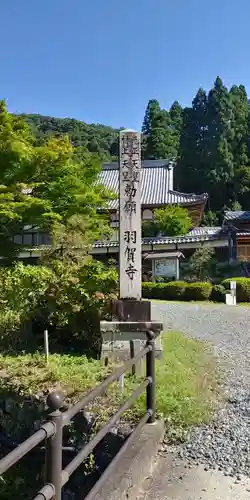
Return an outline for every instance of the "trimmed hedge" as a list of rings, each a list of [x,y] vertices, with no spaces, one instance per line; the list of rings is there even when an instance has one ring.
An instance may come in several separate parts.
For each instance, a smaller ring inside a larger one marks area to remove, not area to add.
[[[195,283],[189,283],[185,290],[184,299],[190,301],[194,300],[201,301],[209,300],[212,291],[212,287],[211,283],[205,282],[199,282]]]
[[[212,287],[212,290],[210,298],[210,299],[215,302],[225,302],[226,289],[225,289],[223,285],[219,284],[217,284]]]
[[[180,281],[173,281],[175,282],[170,282],[166,284],[165,290],[165,299],[168,300],[183,300],[187,284],[187,283]]]
[[[166,287],[169,284],[165,283],[143,282],[142,285],[142,294],[143,298],[154,299],[160,299],[164,300],[165,299],[165,295],[164,291]]]
[[[237,278],[232,278],[222,281],[222,285],[226,290],[230,290],[230,282],[235,280],[236,284],[236,292],[237,302],[250,302],[250,278],[240,277],[235,277]]]
[[[180,281],[176,281],[167,283],[142,283],[142,298],[181,301],[179,300],[191,301],[200,301],[211,300],[217,302],[225,302],[225,295],[227,290],[230,290],[230,281],[236,281],[236,290],[237,302],[250,302],[250,278],[240,277],[230,278],[223,280],[221,284],[212,286],[212,284],[208,282],[204,282],[188,283]]]
[[[212,285],[206,282],[192,283],[188,283],[180,281],[173,281],[175,282],[163,283],[142,283],[142,292],[143,298],[153,299],[170,300],[209,300],[212,289]]]
[[[179,281],[175,281],[167,283],[162,283],[146,282],[142,283],[142,294],[143,298],[153,299],[172,300],[182,300],[183,296],[184,296],[185,290],[187,283]]]

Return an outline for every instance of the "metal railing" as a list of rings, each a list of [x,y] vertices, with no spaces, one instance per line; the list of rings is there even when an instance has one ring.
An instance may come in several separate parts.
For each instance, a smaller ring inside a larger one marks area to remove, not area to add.
[[[146,347],[133,358],[128,360],[117,370],[109,376],[98,386],[91,391],[77,403],[64,412],[60,410],[63,404],[63,398],[61,393],[56,391],[50,393],[47,398],[47,405],[51,411],[47,421],[41,426],[39,430],[8,454],[0,460],[0,476],[4,473],[41,442],[45,441],[45,484],[36,495],[33,500],[61,500],[62,487],[67,483],[72,474],[92,452],[99,443],[119,420],[125,411],[129,409],[146,389],[146,409],[145,414],[110,464],[85,499],[92,500],[98,491],[109,477],[115,465],[136,435],[146,422],[153,423],[155,419],[155,342],[153,332],[149,331],[147,335]],[[66,467],[62,470],[63,440],[63,427],[66,425],[96,397],[104,393],[107,388],[116,381],[130,368],[145,357],[146,355],[146,378],[125,402],[103,428],[86,444]]]

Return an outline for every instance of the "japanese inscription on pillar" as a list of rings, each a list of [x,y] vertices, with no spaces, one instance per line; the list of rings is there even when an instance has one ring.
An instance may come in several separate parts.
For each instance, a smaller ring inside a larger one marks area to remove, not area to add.
[[[128,298],[141,299],[141,140],[140,133],[128,130],[120,131],[119,181],[119,210],[120,222],[119,226],[120,254],[120,298]]]

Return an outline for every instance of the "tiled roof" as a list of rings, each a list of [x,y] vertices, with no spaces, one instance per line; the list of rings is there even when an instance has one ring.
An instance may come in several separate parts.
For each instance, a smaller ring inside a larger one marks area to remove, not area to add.
[[[222,231],[222,227],[220,226],[216,226],[210,227],[204,226],[202,227],[198,227],[193,229],[188,233],[189,235],[198,236],[205,236],[207,235],[212,236],[217,235]]]
[[[184,258],[184,255],[179,251],[175,252],[172,252],[150,253],[144,258],[148,260],[156,259],[160,257],[173,258]]]
[[[238,231],[237,229],[236,235],[239,236],[250,236],[250,231],[244,230],[246,231]]]
[[[224,217],[224,218],[226,221],[233,220],[241,220],[250,221],[250,211],[226,211]]]
[[[142,160],[141,162],[142,168],[146,168],[148,167],[152,168],[165,166],[166,167],[173,168],[175,165],[175,161],[174,161],[167,159],[159,159],[155,160]],[[118,169],[118,162],[104,162],[103,165],[103,169]]]
[[[175,191],[169,191],[168,194],[166,203],[172,204],[176,204],[181,203],[183,204],[201,201],[203,201],[203,202],[207,201],[208,196],[206,193],[199,195],[191,193],[191,194],[182,193]]]
[[[158,245],[182,243],[190,243],[197,242],[208,241],[220,238],[222,235],[221,227],[198,227],[200,228],[195,228],[186,235],[185,236],[169,237],[160,236],[158,237],[148,237],[142,239],[142,245]],[[94,245],[95,248],[108,247],[119,247],[119,241],[109,241],[107,242],[96,242]]]
[[[148,244],[152,245],[157,244],[169,244],[184,243],[188,243],[204,241],[209,241],[215,239],[216,239],[216,235],[211,235],[207,234],[201,235],[193,235],[187,234],[186,236],[170,237],[163,237],[147,238],[143,238],[143,244]]]
[[[173,183],[172,179],[173,173],[173,169],[172,164],[166,164],[160,165],[160,160],[155,163],[149,161],[147,162],[142,162],[141,189],[142,195],[141,200],[141,204],[145,206],[175,204],[179,203],[184,204],[201,201],[205,202],[208,199],[206,194],[199,195],[193,194],[180,193],[173,190]],[[119,173],[117,164],[104,164],[103,168],[99,175],[99,180],[105,187],[118,195],[119,191]],[[110,201],[109,206],[110,209],[118,209],[118,199]]]

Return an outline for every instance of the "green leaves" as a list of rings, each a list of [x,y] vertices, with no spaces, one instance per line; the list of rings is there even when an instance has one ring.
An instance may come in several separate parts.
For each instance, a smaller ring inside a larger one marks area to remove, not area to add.
[[[118,130],[99,124],[96,125],[92,124],[89,125],[79,120],[67,118],[57,118],[39,115],[23,115],[24,120],[29,124],[36,139],[36,143],[42,145],[45,141],[52,136],[62,136],[67,134],[71,143],[77,150],[76,156],[77,155],[79,161],[87,152],[96,153],[104,161],[109,161],[112,156],[117,156],[118,151],[117,147],[118,139]]]
[[[169,236],[185,235],[190,230],[192,225],[192,221],[188,213],[187,209],[177,206],[171,205],[163,209],[157,209],[155,212],[155,221],[159,230],[162,235]]]
[[[210,276],[214,274],[212,269],[214,264],[213,259],[215,252],[213,247],[203,247],[197,248],[189,260],[188,268],[187,273],[192,280],[196,279],[200,281],[205,280],[210,278]]]
[[[160,234],[163,236],[174,236],[183,235],[187,234],[190,229],[192,225],[192,221],[186,209],[175,205],[171,205],[167,207],[162,209],[156,209],[154,213],[154,221],[145,221],[143,224],[143,233],[144,237],[156,236]]]
[[[52,235],[52,253],[55,257],[59,251],[61,257],[74,259],[83,255],[94,240],[100,239],[108,234],[109,228],[107,220],[99,213],[99,209],[106,207],[108,199],[113,196],[97,183],[97,176],[100,169],[100,160],[98,156],[85,152],[81,157],[76,154],[68,137],[49,137],[47,141],[41,144],[37,144],[30,132],[29,127],[21,117],[16,117],[8,113],[5,103],[1,100],[0,106],[0,234],[4,241],[1,250],[3,256],[13,258],[19,248],[14,241],[15,236],[21,234],[24,230],[24,226],[35,227]]]
[[[246,92],[243,86],[233,86],[230,91],[224,86],[222,81],[218,76],[213,88],[207,93],[200,88],[190,108],[185,108],[184,113],[184,119],[181,133],[178,172],[180,180],[180,188],[185,191],[208,192],[210,203],[210,210],[220,217],[225,206],[232,208],[236,201],[247,208],[247,194],[249,190],[249,174],[250,170],[249,163],[248,138],[249,106]]]
[[[113,267],[106,267],[101,263],[86,256],[82,264],[55,260],[51,263],[50,267],[25,265],[19,263],[12,267],[0,268],[0,304],[3,308],[0,312],[0,342],[1,348],[14,349],[23,348],[29,336],[29,348],[37,348],[42,340],[38,335],[39,331],[49,327],[55,342],[59,344],[65,340],[60,338],[61,330],[67,328],[64,333],[67,337],[66,342],[73,344],[72,336],[75,336],[76,343],[85,336],[87,340],[87,348],[91,350],[98,338],[100,316],[105,316],[107,307],[112,296],[116,295],[118,281],[117,272]],[[36,325],[34,328],[35,337],[28,327],[34,320]]]
[[[177,159],[177,166],[175,170],[175,188],[184,192],[209,193],[209,209],[217,219],[221,219],[224,207],[232,208],[236,202],[240,204],[244,210],[249,208],[250,177],[250,118],[248,97],[244,85],[233,85],[230,91],[223,83],[221,78],[217,77],[213,86],[207,93],[204,89],[199,88],[193,100],[192,105],[183,109],[176,100],[168,111],[161,108],[159,102],[154,99],[149,101],[146,110],[142,128],[143,136],[143,159],[158,159],[162,158]],[[145,230],[153,232],[149,223],[145,225]]]
[[[144,159],[159,159],[172,158],[177,156],[182,118],[182,109],[177,101],[174,102],[169,112],[160,108],[159,102],[156,100],[150,100],[147,106],[142,127],[143,138],[142,145],[142,154]]]

